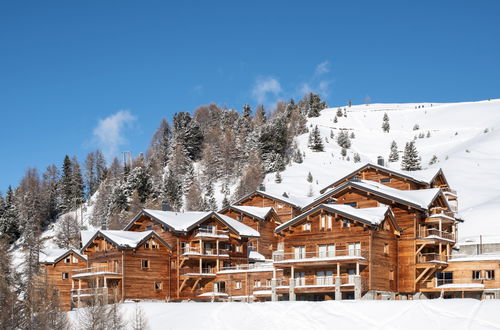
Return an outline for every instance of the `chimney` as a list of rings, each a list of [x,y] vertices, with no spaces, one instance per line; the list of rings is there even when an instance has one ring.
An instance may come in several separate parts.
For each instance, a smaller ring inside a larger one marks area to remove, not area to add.
[[[261,191],[265,191],[265,186],[262,182],[260,185],[259,183],[258,190]]]
[[[161,203],[162,211],[169,211],[169,204],[167,200],[163,200]]]
[[[384,158],[382,156],[378,156],[377,159],[377,165],[381,166],[385,166],[384,163]]]

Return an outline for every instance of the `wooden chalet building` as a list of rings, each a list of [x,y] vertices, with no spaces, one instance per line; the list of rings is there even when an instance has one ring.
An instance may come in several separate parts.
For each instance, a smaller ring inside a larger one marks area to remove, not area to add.
[[[272,253],[276,248],[276,242],[274,230],[278,226],[283,222],[275,211],[273,207],[264,207],[236,205],[231,205],[220,211],[220,213],[235,219],[256,230],[260,235],[261,237],[249,239],[249,250],[257,252],[254,256],[249,255],[250,259],[255,259],[255,261],[272,258]]]
[[[60,290],[65,308],[82,305],[97,295],[108,302],[126,299],[237,301],[359,299],[402,299],[452,297],[500,298],[500,251],[494,255],[494,244],[487,251],[477,247],[464,247],[463,251],[479,250],[466,256],[456,255],[457,225],[463,221],[456,216],[457,197],[440,169],[412,172],[397,171],[373,164],[366,164],[324,188],[321,195],[315,198],[280,195],[259,189],[218,212],[179,212],[145,209],[138,213],[123,230],[82,232],[82,251],[53,251],[40,258],[45,280],[53,284]]]
[[[179,212],[152,210],[144,209],[125,227],[125,230],[140,232],[144,230],[153,230],[161,237],[172,246],[172,256],[171,267],[173,271],[170,275],[172,283],[171,299],[177,300],[194,299],[212,299],[215,292],[220,297],[227,296],[225,288],[216,284],[215,278],[218,271],[231,268],[241,264],[248,264],[249,256],[248,243],[250,239],[257,239],[261,236],[258,231],[228,216],[214,212]]]
[[[72,283],[71,302],[74,307],[84,305],[97,297],[105,302],[116,302],[128,299],[153,299],[164,300],[169,298],[172,286],[170,274],[170,261],[172,257],[172,247],[153,231],[135,232],[130,232],[119,230],[98,230],[94,231],[82,231],[82,253],[87,256],[87,267],[74,270],[71,276]]]
[[[63,310],[68,311],[71,309],[71,293],[73,288],[72,279],[73,272],[83,269],[87,267],[87,256],[74,249],[45,249],[40,251],[39,256],[39,262],[41,270],[41,274],[39,276],[39,280],[52,286],[58,290],[61,306]]]
[[[369,292],[397,292],[398,239],[402,231],[396,222],[390,208],[386,206],[373,207],[358,209],[348,205],[330,204],[321,204],[276,228],[279,238],[279,248],[274,254],[274,267],[283,270],[283,278],[277,280],[276,293],[288,296],[290,300],[306,300],[357,299]]]

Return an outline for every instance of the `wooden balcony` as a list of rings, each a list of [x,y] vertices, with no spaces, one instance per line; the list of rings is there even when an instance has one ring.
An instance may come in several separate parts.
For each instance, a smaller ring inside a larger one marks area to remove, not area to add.
[[[193,239],[212,240],[217,240],[215,239],[224,240],[228,240],[229,238],[229,231],[227,230],[218,230],[215,228],[209,229],[203,228],[197,229],[194,233]]]
[[[421,241],[425,241],[426,243],[433,242],[450,243],[454,243],[455,241],[455,234],[451,232],[444,231],[440,231],[440,230],[435,228],[421,227],[418,233],[418,239]]]
[[[205,257],[212,258],[228,258],[229,256],[229,252],[231,252],[227,249],[202,248],[198,247],[187,247],[181,249],[181,257],[186,258],[201,258],[199,257],[207,258]]]
[[[86,268],[75,270],[72,273],[72,279],[80,279],[100,277],[113,278],[122,278],[121,269],[105,265],[102,266],[98,266]]]
[[[193,278],[204,277],[211,278],[216,276],[216,268],[212,267],[205,267],[201,268],[197,267],[190,268],[192,267],[188,267],[180,269],[180,276],[186,278]]]
[[[289,278],[283,278],[277,279],[277,286],[276,288],[278,293],[286,293],[290,286],[292,280],[293,282],[296,293],[309,293],[332,292],[335,290],[336,284],[336,275],[331,276],[308,276],[291,279]],[[355,277],[358,276],[361,280],[361,290],[364,291],[368,290],[368,280],[366,277],[359,275],[340,275],[340,287],[341,291],[353,291],[355,284]]]
[[[447,256],[442,254],[436,253],[418,253],[416,263],[417,263],[417,267],[428,267],[431,265],[438,267],[445,266],[447,265]]]
[[[422,283],[419,287],[419,291],[430,292],[438,292],[442,291],[446,292],[453,291],[483,291],[485,287],[485,283],[489,280],[483,279],[465,279],[461,278],[457,279],[442,279],[434,278],[426,281]]]
[[[296,253],[284,253],[280,251],[276,251],[273,254],[274,265],[277,266],[302,266],[315,265],[313,266],[329,265],[347,263],[358,263],[362,264],[367,262],[368,256],[368,252],[361,249],[353,249],[349,250],[319,251]]]

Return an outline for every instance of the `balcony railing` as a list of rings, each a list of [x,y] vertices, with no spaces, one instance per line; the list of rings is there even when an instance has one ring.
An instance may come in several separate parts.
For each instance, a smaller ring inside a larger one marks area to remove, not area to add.
[[[422,253],[417,255],[417,263],[447,263],[447,257],[446,255],[442,255],[438,253]]]
[[[273,269],[273,264],[270,262],[261,262],[263,263],[246,264],[242,264],[234,266],[224,267],[221,268],[220,271],[230,272],[233,271],[242,271],[249,270],[247,271],[256,270],[267,270],[272,271]]]
[[[323,251],[317,251],[299,252],[285,253],[280,251],[276,251],[273,255],[273,259],[275,262],[294,261],[298,260],[302,261],[327,260],[336,260],[338,261],[354,259],[366,259],[368,255],[367,251],[360,249],[349,249],[347,250]]]
[[[218,230],[215,228],[201,228],[197,230],[196,229],[194,237],[202,237],[221,238],[229,238],[229,231],[227,230]]]
[[[336,275],[322,276],[315,276],[313,275],[311,276],[298,277],[293,279],[287,278],[283,278],[277,279],[277,287],[289,287],[292,280],[296,288],[307,287],[336,287]],[[366,277],[358,275],[340,275],[340,287],[349,287],[355,285],[355,277],[360,276],[362,288],[367,288],[368,281]]]
[[[218,252],[216,248],[205,248],[201,249],[198,247],[185,247],[181,249],[181,255],[185,256],[192,255],[216,256],[227,256],[229,253],[229,249],[218,248]]]
[[[440,231],[440,230],[435,228],[431,228],[421,227],[419,231],[419,238],[440,238],[452,241],[455,241],[455,236],[453,233],[444,231]]]
[[[425,281],[420,284],[420,289],[441,289],[445,288],[454,289],[452,288],[461,289],[459,288],[466,289],[480,289],[484,288],[484,284],[494,280],[492,279],[482,279],[462,278],[444,279],[440,279],[435,277]]]
[[[216,268],[212,267],[204,267],[202,268],[192,268],[184,268],[180,269],[180,275],[184,275],[201,276],[215,276],[216,272]]]
[[[100,287],[98,288],[94,288],[76,289],[72,289],[71,292],[74,298],[75,297],[86,297],[99,296],[106,295],[109,293],[108,288]]]
[[[79,277],[94,276],[110,274],[116,275],[120,275],[121,274],[121,270],[119,266],[115,267],[107,265],[101,265],[103,266],[98,266],[86,268],[84,268],[72,271],[72,278]]]

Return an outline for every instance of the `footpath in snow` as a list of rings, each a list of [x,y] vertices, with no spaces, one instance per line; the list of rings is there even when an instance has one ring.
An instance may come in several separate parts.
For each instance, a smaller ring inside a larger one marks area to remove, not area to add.
[[[454,329],[500,329],[500,300],[491,300],[455,299],[451,300],[438,299],[434,300],[390,301],[338,301],[316,302],[277,302],[255,303],[182,303],[143,302],[139,304],[144,311],[151,329],[201,329],[205,330],[216,329],[258,330],[267,329],[415,329],[421,330]],[[135,302],[121,304],[121,309],[126,319],[131,318],[135,310]],[[78,312],[69,312],[71,320],[76,321]]]

